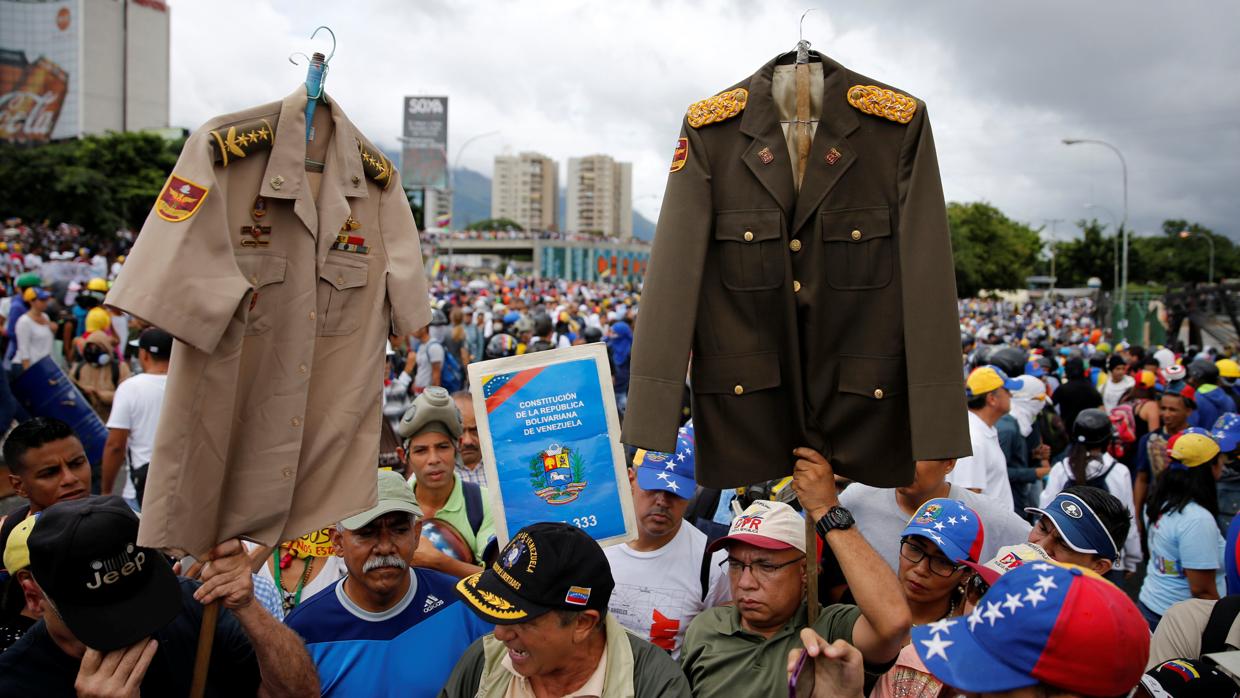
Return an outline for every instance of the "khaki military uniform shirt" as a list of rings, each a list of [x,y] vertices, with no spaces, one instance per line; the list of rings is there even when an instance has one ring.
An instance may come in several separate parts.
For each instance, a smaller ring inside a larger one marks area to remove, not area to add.
[[[385,340],[389,334],[409,334],[429,322],[429,305],[418,235],[406,196],[389,161],[358,132],[336,103],[319,104],[315,121],[320,139],[329,139],[322,173],[306,172],[305,90],[300,88],[283,100],[213,119],[191,137],[106,302],[170,332],[175,338],[166,396],[146,489],[139,545],[204,552],[216,543],[239,535],[269,545],[325,526],[375,505]]]

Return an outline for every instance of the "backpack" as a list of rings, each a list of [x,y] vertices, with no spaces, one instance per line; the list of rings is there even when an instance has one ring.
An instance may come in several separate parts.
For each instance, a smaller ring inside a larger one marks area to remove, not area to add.
[[[440,342],[434,342],[444,350],[444,360],[441,369],[441,376],[440,385],[451,394],[464,388],[464,372],[459,356],[450,351]]]
[[[476,538],[481,527],[485,513],[483,503],[480,486],[475,483],[462,481],[461,482],[468,522]]]
[[[1240,595],[1227,595],[1217,601],[1209,616],[1201,637],[1201,649],[1200,656],[1204,657],[1208,654],[1227,651],[1226,639],[1234,622],[1240,614]]]
[[[119,385],[119,363],[115,360],[111,360],[109,364],[111,371],[113,390]],[[75,383],[80,383],[82,369],[86,363],[79,362],[74,369],[73,378]]]
[[[1150,475],[1151,481],[1157,478],[1169,465],[1169,459],[1167,438],[1161,434],[1157,433],[1151,433],[1147,441],[1147,452],[1150,468]]]
[[[1137,422],[1136,411],[1132,403],[1122,403],[1111,409],[1109,413],[1110,420],[1115,430],[1115,439],[1122,444],[1134,443],[1137,439]]]
[[[1112,465],[1099,475],[1088,479],[1083,485],[1096,488],[1109,493],[1109,488],[1106,484],[1107,477],[1117,464],[1113,463]],[[1069,486],[1077,484],[1073,478],[1070,469],[1068,472],[1068,480]]]

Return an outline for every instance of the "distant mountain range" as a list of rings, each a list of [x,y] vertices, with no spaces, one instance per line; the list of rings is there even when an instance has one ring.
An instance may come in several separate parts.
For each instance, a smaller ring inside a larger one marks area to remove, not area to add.
[[[454,171],[453,227],[463,228],[475,222],[490,218],[491,178],[472,170],[462,168]],[[654,238],[655,224],[637,212],[633,213],[633,225],[634,237],[648,241]],[[559,206],[558,219],[563,222],[566,218],[566,192],[562,189],[559,194]]]

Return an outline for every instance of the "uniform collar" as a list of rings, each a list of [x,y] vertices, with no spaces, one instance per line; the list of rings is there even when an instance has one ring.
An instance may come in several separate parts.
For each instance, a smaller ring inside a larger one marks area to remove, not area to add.
[[[743,155],[745,163],[779,203],[790,223],[790,231],[795,234],[842,175],[857,158],[846,138],[861,125],[858,117],[847,101],[849,75],[846,67],[818,52],[811,52],[823,64],[823,90],[822,113],[812,143],[800,192],[795,190],[790,166],[776,167],[764,164],[758,153],[765,147],[777,153],[787,152],[787,141],[780,123],[772,91],[772,81],[778,56],[770,60],[749,79],[747,104],[741,118],[739,130],[755,139]],[[837,151],[827,165],[826,156],[833,150]]]
[[[263,178],[260,193],[263,197],[297,200],[305,183],[306,129],[305,112],[307,97],[304,87],[300,86],[283,99],[276,128],[275,139]],[[348,197],[367,197],[368,193],[359,148],[360,139],[355,127],[338,104],[329,95],[324,95],[325,103],[317,107],[330,110],[334,128],[332,147],[335,151],[335,166],[324,174],[335,179],[339,191]]]

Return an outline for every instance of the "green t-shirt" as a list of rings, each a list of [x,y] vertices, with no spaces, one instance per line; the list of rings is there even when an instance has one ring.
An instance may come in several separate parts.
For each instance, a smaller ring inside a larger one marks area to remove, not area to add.
[[[452,525],[460,534],[473,551],[475,564],[481,564],[482,554],[489,540],[495,536],[494,525],[488,502],[487,488],[481,487],[483,510],[483,519],[476,535],[471,527],[468,516],[461,477],[454,475],[454,484],[453,489],[443,508],[436,512],[435,517]],[[416,495],[416,482],[411,476],[410,484]]]
[[[787,689],[787,666],[789,650],[802,648],[799,631],[808,625],[807,608],[803,603],[794,618],[769,639],[741,628],[739,612],[733,605],[711,608],[697,616],[688,627],[682,648],[681,664],[695,696],[781,696]],[[858,606],[843,604],[833,604],[822,609],[813,628],[829,642],[841,639],[851,643],[854,624],[861,615]]]

